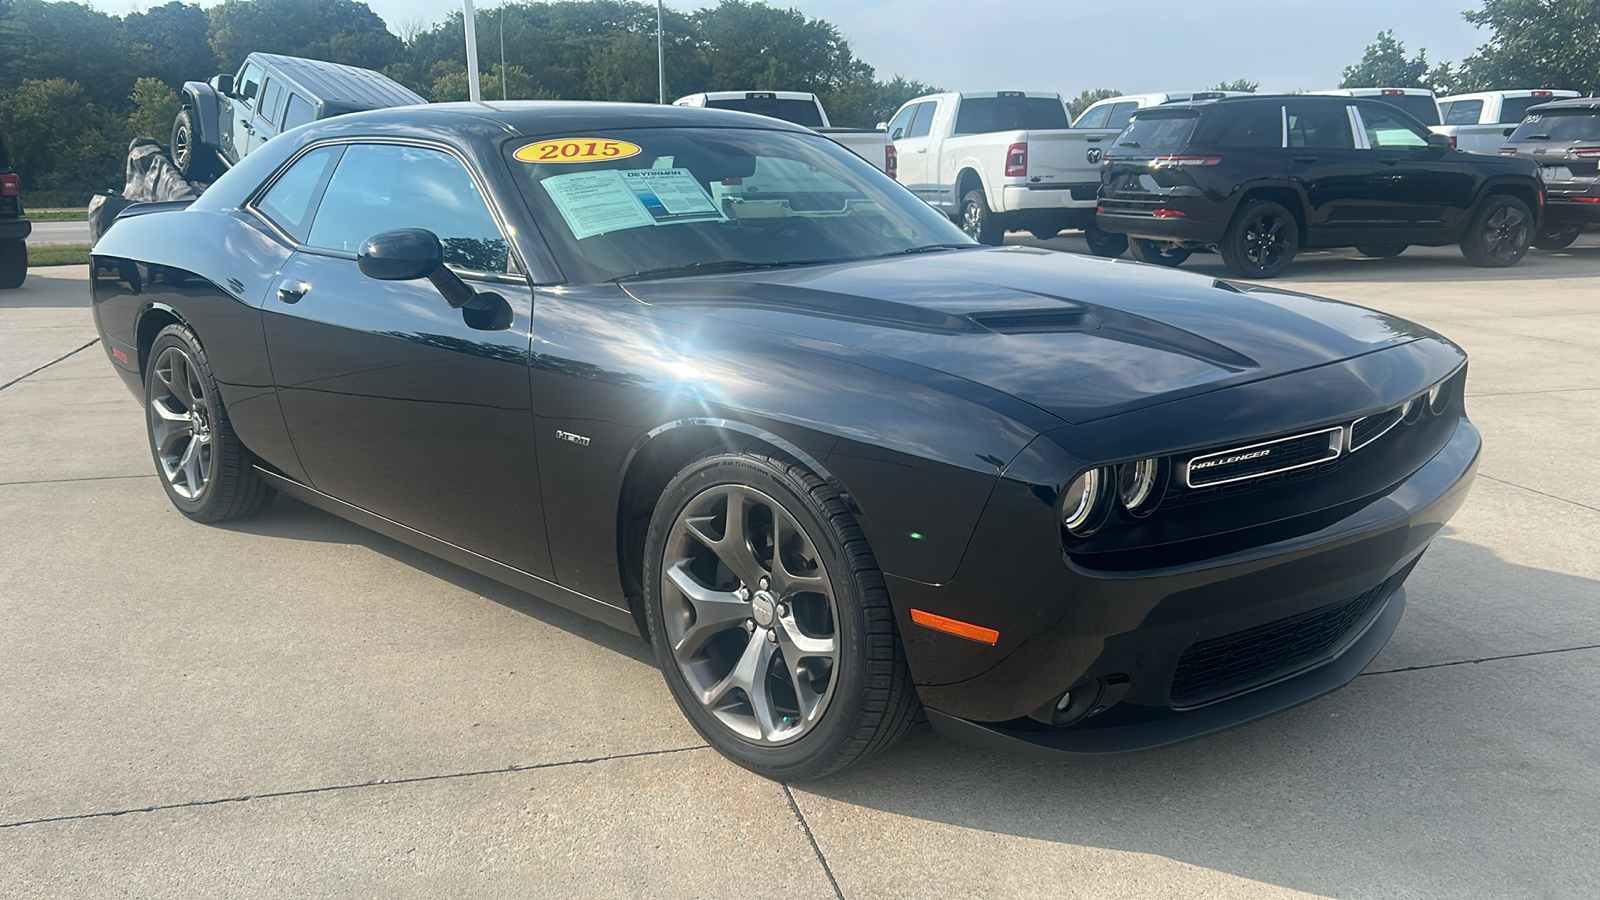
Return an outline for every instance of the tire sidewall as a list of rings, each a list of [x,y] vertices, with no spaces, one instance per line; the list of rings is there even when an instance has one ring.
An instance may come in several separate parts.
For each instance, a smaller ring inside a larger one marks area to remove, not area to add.
[[[1094,222],[1084,229],[1084,238],[1089,250],[1093,255],[1105,258],[1118,258],[1128,251],[1130,245],[1126,235],[1104,231]]]
[[[178,113],[174,122],[170,142],[175,164],[181,174],[187,177],[191,174],[194,168],[195,157],[194,134],[192,115],[186,107]],[[177,158],[180,133],[187,135],[187,152],[183,158]]]
[[[867,684],[866,618],[862,598],[863,586],[852,570],[838,534],[811,499],[804,485],[755,457],[730,451],[703,458],[682,471],[663,492],[647,532],[643,579],[643,600],[650,641],[659,666],[676,702],[696,731],[720,752],[747,768],[779,779],[823,765],[836,756],[863,713]],[[791,743],[770,747],[757,745],[729,730],[695,698],[668,646],[662,623],[661,583],[665,549],[673,527],[687,504],[710,488],[733,484],[754,488],[781,503],[807,533],[833,583],[835,595],[835,629],[840,651],[834,674],[833,694],[821,720],[809,732]]]
[[[224,471],[224,454],[236,452],[213,374],[206,359],[191,331],[182,325],[169,325],[158,333],[150,348],[144,383],[145,429],[153,463],[164,490],[171,502],[183,513],[192,518],[204,520],[214,517],[222,500],[218,482]],[[151,423],[152,387],[154,383],[157,360],[168,348],[178,348],[186,355],[198,374],[203,395],[211,413],[212,456],[211,475],[199,497],[192,499],[177,494],[164,474]]]
[[[1003,243],[1004,231],[1000,229],[994,214],[988,208],[986,195],[982,189],[974,189],[964,195],[959,212],[960,216],[960,226],[969,236],[980,243],[992,246],[997,246]],[[969,208],[974,209],[977,215],[977,235],[966,231],[967,212]]]
[[[1535,236],[1531,211],[1523,201],[1508,194],[1492,194],[1485,198],[1471,221],[1468,232],[1463,242],[1463,249],[1470,263],[1478,266],[1499,268],[1513,266],[1525,256]],[[1524,219],[1525,241],[1514,256],[1508,259],[1499,259],[1492,256],[1485,240],[1484,230],[1490,217],[1498,210],[1506,207],[1517,208],[1522,214]]]

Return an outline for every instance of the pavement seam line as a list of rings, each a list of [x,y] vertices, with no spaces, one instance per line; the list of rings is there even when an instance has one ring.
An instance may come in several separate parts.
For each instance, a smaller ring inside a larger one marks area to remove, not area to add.
[[[1600,643],[1570,647],[1511,654],[1474,659],[1461,660],[1360,673],[1359,677],[1410,672],[1463,665],[1555,654],[1591,650],[1600,650]]]
[[[1591,506],[1581,502],[1572,500],[1491,476],[1480,472],[1478,476],[1489,480],[1573,505],[1600,513],[1600,507]]]
[[[1465,398],[1470,401],[1481,398],[1511,396],[1519,396],[1551,394],[1595,392],[1600,392],[1600,387],[1586,387],[1582,388],[1555,389],[1522,391],[1510,391],[1479,393],[1468,393]]]
[[[365,782],[288,790],[148,806],[128,809],[41,818],[0,824],[0,829],[153,812],[326,793],[355,789],[410,784],[592,764],[610,761],[669,755],[707,749],[708,745],[699,745],[532,764],[517,764],[500,768],[392,779],[381,779]]]
[[[55,359],[0,386],[0,392],[47,368],[52,366],[98,343],[99,337]]]
[[[780,783],[790,808],[813,850],[814,854],[819,862],[833,890],[837,900],[845,900],[842,890],[822,850],[797,803],[790,786],[786,783]]]
[[[155,472],[145,474],[105,476],[90,476],[71,478],[45,479],[18,481],[0,481],[0,486],[14,486],[95,481],[152,478],[159,477]]]

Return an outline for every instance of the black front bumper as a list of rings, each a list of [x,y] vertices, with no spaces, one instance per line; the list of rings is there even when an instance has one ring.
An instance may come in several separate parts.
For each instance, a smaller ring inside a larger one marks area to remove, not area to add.
[[[31,222],[25,218],[0,218],[0,241],[23,240],[31,234]]]

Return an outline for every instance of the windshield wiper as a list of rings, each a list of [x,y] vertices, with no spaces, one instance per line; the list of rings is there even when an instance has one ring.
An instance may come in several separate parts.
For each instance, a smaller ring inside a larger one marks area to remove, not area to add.
[[[1118,142],[1117,146],[1121,146],[1137,148],[1141,148],[1142,146],[1139,142],[1133,141],[1122,141]]]
[[[850,261],[846,259],[806,259],[802,260],[759,262],[755,261],[729,260],[705,261],[680,265],[659,267],[622,275],[609,279],[609,283],[620,283],[628,281],[766,269],[772,269]]]
[[[982,246],[976,243],[940,243],[909,248],[876,255],[870,258],[883,258],[949,250],[970,249]]]

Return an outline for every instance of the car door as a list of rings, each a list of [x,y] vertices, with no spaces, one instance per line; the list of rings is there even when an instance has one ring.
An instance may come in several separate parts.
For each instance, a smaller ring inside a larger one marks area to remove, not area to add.
[[[282,108],[285,91],[283,82],[278,78],[268,75],[264,79],[252,121],[252,130],[246,134],[246,152],[252,152],[263,143],[276,135],[278,131],[277,124]]]
[[[917,104],[903,139],[896,141],[899,181],[920,198],[927,202],[936,204],[940,202],[936,151],[932,152],[935,141],[931,134],[933,121],[937,108],[937,101],[929,100]]]
[[[1374,161],[1371,195],[1364,202],[1372,210],[1373,228],[1408,232],[1411,240],[1439,237],[1462,226],[1474,198],[1474,177],[1458,154],[1441,152],[1429,146],[1426,128],[1382,103],[1357,103],[1356,109],[1365,151]]]
[[[254,130],[255,109],[257,105],[263,77],[263,69],[254,62],[246,64],[235,82],[235,92],[229,105],[231,124],[231,134],[224,136],[222,150],[230,164],[235,163],[250,150],[250,138]]]
[[[1353,108],[1346,103],[1305,98],[1286,100],[1284,107],[1284,131],[1290,183],[1305,197],[1308,234],[1303,242],[1308,246],[1324,243],[1336,244],[1347,239],[1355,229],[1368,227],[1374,214],[1369,201],[1375,164],[1370,155],[1358,150],[1355,134]]]
[[[315,488],[348,503],[526,572],[548,577],[551,572],[535,458],[528,364],[533,297],[484,194],[463,159],[441,147],[404,144],[355,143],[343,149],[305,233],[265,302],[265,326],[274,379],[287,426],[303,468]],[[426,228],[441,238],[447,264],[479,291],[496,293],[509,308],[509,324],[482,321],[469,310],[453,310],[430,281],[378,281],[361,274],[355,252],[373,234],[404,227]]]

